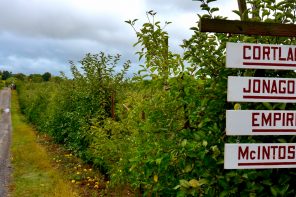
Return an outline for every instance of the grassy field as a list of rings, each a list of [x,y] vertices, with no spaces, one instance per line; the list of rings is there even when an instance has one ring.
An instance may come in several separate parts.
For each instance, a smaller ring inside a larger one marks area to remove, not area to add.
[[[10,195],[17,197],[21,196],[24,197],[26,196],[31,197],[37,196],[63,197],[78,196],[78,192],[75,192],[69,181],[64,179],[62,174],[52,166],[50,157],[42,146],[36,142],[37,137],[33,128],[25,122],[24,118],[20,112],[16,93],[13,91],[12,96],[11,110],[12,114],[12,125],[13,129],[11,151],[12,171],[13,171]]]

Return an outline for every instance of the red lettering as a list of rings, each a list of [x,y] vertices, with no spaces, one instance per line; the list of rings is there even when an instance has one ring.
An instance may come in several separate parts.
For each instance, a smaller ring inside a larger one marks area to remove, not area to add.
[[[286,126],[286,115],[287,114],[283,113],[282,118],[282,125],[285,126]]]
[[[282,84],[286,84],[286,81],[284,80],[279,80],[279,93],[286,93],[286,89],[284,86],[282,89]]]
[[[276,149],[279,147],[277,146],[270,146],[272,150],[272,155],[274,160],[276,157],[275,158],[276,155]]]
[[[289,48],[288,50],[287,61],[293,61],[294,60],[293,55],[293,53],[292,48]]]
[[[294,114],[292,113],[287,113],[287,126],[290,125],[288,126],[293,126],[293,124]],[[289,123],[290,123],[290,124],[289,125]]]
[[[295,159],[295,146],[288,146],[288,159]]]
[[[250,152],[250,159],[253,160],[256,158],[254,154],[257,153],[253,150],[251,151]]]
[[[270,91],[270,80],[263,80],[263,93],[267,92],[268,94]]]
[[[263,46],[263,60],[268,59],[266,60],[270,60],[270,47],[266,46]]]
[[[254,46],[253,49],[253,59],[256,60],[260,60],[261,58],[261,47],[259,46]]]
[[[244,88],[243,87],[243,92],[246,93],[250,93],[251,91],[251,79],[249,79],[248,84],[248,89]]]
[[[247,56],[247,54],[246,50],[249,49],[250,51],[251,47],[251,46],[246,45],[244,46],[243,47],[243,59],[251,59],[251,56]]]
[[[271,47],[271,48],[273,51],[273,60],[276,60],[277,59],[276,52],[278,48],[279,47]]]
[[[286,146],[279,146],[278,151],[278,158],[281,159],[285,159],[286,157]]]
[[[282,79],[278,80],[272,79],[260,79],[254,78],[256,79],[248,79],[247,86],[243,88],[243,93],[260,93],[279,94],[294,94],[296,93],[295,88],[295,80],[290,80]]]
[[[261,85],[259,84],[261,84],[259,79],[255,79],[253,82],[253,92],[256,93],[260,93],[261,89]]]
[[[282,61],[286,61],[286,58],[283,58],[282,55],[281,51],[281,47],[279,47],[279,60]]]
[[[263,146],[262,148],[262,150],[263,148],[262,153],[263,151],[262,156],[263,161],[266,157],[266,159],[270,159],[270,147],[269,146],[267,147]]]
[[[274,113],[273,127],[274,126],[276,126],[276,122],[280,120],[281,120],[281,113]]]
[[[258,120],[257,117],[254,117],[259,115],[259,113],[252,113],[252,126],[254,127],[255,126],[259,126],[258,122],[257,124],[256,121]]]
[[[271,113],[268,113],[267,117],[263,112],[262,116],[261,123],[262,126],[266,125],[267,126],[271,126],[272,123],[271,118],[272,120],[271,116]]]
[[[241,160],[241,158],[244,159],[248,160],[249,152],[249,148],[250,147],[246,146],[244,151],[243,151],[241,146],[239,146],[238,149],[238,160]]]
[[[277,93],[277,85],[275,80],[273,80],[272,85],[271,92],[269,93]]]
[[[295,81],[293,80],[288,80],[288,87],[287,91],[288,89],[288,94],[294,94],[295,92]]]

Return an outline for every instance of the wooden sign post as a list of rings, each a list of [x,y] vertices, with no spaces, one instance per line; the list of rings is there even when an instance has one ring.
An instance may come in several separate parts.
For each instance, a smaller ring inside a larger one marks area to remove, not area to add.
[[[199,28],[201,32],[210,32],[223,33],[238,34],[251,35],[272,36],[295,37],[296,35],[296,25],[290,24],[268,23],[263,22],[245,21],[231,20],[217,19],[201,18],[199,24]]]
[[[224,169],[230,169],[287,168],[296,168],[296,143],[272,143],[250,144],[238,144],[225,144],[224,161]],[[277,45],[263,44],[241,43],[227,43],[226,50],[226,67],[232,68],[249,69],[269,69],[296,70],[296,46],[290,45]],[[296,111],[266,110],[227,110],[226,115],[226,135],[294,135],[296,132]],[[227,101],[234,102],[265,102],[288,103],[296,103],[296,79],[290,78],[242,77],[228,76],[228,83]],[[241,21],[201,18],[199,24],[201,32],[209,32],[267,36],[273,36],[296,37],[296,25],[290,24],[284,24],[242,21],[249,16],[244,13],[247,9],[245,0],[238,0],[238,4],[241,15]]]
[[[224,157],[224,169],[251,169],[274,168],[296,168],[295,144],[225,144]],[[226,115],[226,135],[296,135],[296,111],[266,110],[227,110]],[[264,102],[287,103],[296,103],[296,79],[292,78],[243,77],[228,76],[227,101],[234,102]],[[283,54],[289,54],[290,49],[292,50],[293,46],[290,47],[278,45],[262,45],[243,43],[238,44],[227,43],[227,66],[235,68],[248,68],[266,66],[274,68],[287,69],[291,69],[286,63],[288,58],[283,58]],[[271,49],[277,49],[277,52],[271,52]],[[250,64],[243,64],[249,60]],[[232,48],[234,46],[235,50]]]

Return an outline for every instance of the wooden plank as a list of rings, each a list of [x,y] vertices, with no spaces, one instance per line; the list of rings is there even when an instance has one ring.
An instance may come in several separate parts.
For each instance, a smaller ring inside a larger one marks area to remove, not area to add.
[[[229,20],[219,19],[215,19],[201,18],[199,26],[201,32],[209,32],[224,33],[239,34],[252,35],[271,36],[294,37],[296,37],[296,25],[290,24],[268,23],[261,22],[241,21]]]

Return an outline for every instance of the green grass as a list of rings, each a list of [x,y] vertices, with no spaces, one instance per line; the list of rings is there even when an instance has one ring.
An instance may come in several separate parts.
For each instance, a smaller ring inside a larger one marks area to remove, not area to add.
[[[63,179],[63,177],[51,164],[51,159],[44,148],[39,144],[37,142],[37,137],[33,128],[28,124],[26,122],[20,111],[16,92],[12,92],[12,97],[11,109],[12,117],[12,125],[13,129],[11,149],[12,173],[12,178],[10,196],[35,197],[58,197],[58,196],[62,197],[79,196],[74,190],[69,181]]]

